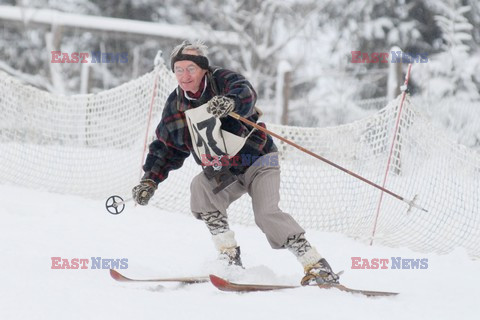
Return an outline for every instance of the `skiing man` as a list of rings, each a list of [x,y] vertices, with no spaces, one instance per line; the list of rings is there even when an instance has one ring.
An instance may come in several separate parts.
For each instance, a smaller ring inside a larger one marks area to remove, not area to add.
[[[210,66],[206,53],[207,46],[198,41],[191,43],[186,41],[174,48],[171,57],[171,67],[177,79],[178,86],[167,99],[161,120],[156,130],[157,139],[150,144],[149,151],[143,168],[145,173],[139,184],[132,189],[133,198],[139,205],[146,205],[161,182],[167,178],[169,171],[180,168],[191,152],[197,162],[204,170],[191,181],[191,210],[194,216],[204,222],[210,232],[221,259],[225,259],[229,264],[243,267],[240,256],[240,249],[228,224],[227,209],[231,203],[246,193],[250,194],[256,224],[264,233],[272,248],[277,249],[286,248],[295,255],[304,268],[305,274],[301,281],[302,285],[318,283],[338,283],[339,276],[334,273],[327,262],[305,238],[305,232],[293,218],[279,208],[280,169],[278,162],[278,152],[271,136],[248,126],[230,116],[231,111],[256,123],[261,113],[255,106],[256,93],[251,84],[240,74],[221,68]]]

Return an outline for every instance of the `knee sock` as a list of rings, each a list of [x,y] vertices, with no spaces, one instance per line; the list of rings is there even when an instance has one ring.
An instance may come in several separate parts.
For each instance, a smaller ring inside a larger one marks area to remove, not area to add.
[[[304,268],[308,267],[318,262],[322,258],[315,248],[311,246],[311,245],[305,237],[304,233],[298,234],[287,238],[287,240],[284,246],[286,248],[295,255]]]
[[[228,222],[227,217],[220,212],[219,211],[215,211],[213,212],[201,213],[200,215],[202,220],[205,222],[209,230],[212,235],[216,235],[222,233],[223,233],[229,230],[229,226]]]
[[[217,210],[213,212],[201,213],[201,218],[206,224],[212,236],[213,241],[215,246],[217,250],[221,252],[225,250],[237,247],[237,243],[235,239],[235,234],[229,228],[227,217]]]

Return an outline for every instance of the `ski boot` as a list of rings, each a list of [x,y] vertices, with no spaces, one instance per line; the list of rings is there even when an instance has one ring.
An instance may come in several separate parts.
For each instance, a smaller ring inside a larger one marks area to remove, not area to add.
[[[240,253],[240,247],[238,246],[236,247],[224,249],[220,252],[219,256],[219,260],[222,260],[227,261],[229,266],[233,265],[238,266],[242,268],[244,268],[241,260]]]
[[[339,275],[333,272],[330,266],[327,261],[322,257],[317,263],[305,267],[305,276],[302,278],[301,283],[302,286],[312,285],[316,284],[320,285],[327,284],[339,284]]]

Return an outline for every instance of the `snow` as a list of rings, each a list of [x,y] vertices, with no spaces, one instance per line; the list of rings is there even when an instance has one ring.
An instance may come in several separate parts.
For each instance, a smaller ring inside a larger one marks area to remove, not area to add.
[[[69,270],[51,269],[51,257],[60,257],[69,259],[98,257],[115,259],[128,258],[128,269],[120,271],[129,277],[155,277],[205,275],[212,271],[239,281],[297,284],[302,275],[302,268],[287,250],[272,250],[258,228],[232,225],[242,249],[242,258],[246,269],[242,272],[228,272],[216,262],[216,254],[206,227],[188,214],[166,212],[150,206],[140,207],[128,202],[124,212],[119,215],[110,215],[105,209],[103,201],[88,200],[78,197],[61,195],[1,184],[0,191],[3,200],[0,210],[0,249],[2,260],[0,299],[0,319],[224,319],[406,319],[477,319],[480,310],[477,293],[480,286],[480,262],[471,260],[464,251],[459,249],[447,255],[414,252],[404,248],[370,247],[339,234],[308,230],[307,235],[310,240],[328,260],[335,270],[346,270],[341,280],[344,284],[356,288],[397,291],[401,293],[398,297],[371,298],[340,292],[306,288],[273,292],[239,294],[219,291],[209,283],[183,286],[175,284],[130,284],[116,282],[109,277],[108,270],[85,269]],[[384,270],[351,269],[351,257],[428,259],[428,269]]]

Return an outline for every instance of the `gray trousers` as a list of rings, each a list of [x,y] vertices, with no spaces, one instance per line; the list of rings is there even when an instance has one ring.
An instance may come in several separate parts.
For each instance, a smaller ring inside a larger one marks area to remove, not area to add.
[[[278,205],[280,200],[279,190],[280,186],[280,168],[278,164],[273,166],[267,161],[263,161],[265,157],[275,156],[278,153],[270,153],[256,160],[247,170],[244,174],[238,175],[238,180],[215,195],[212,191],[216,184],[214,179],[208,180],[203,172],[194,177],[191,183],[191,210],[193,214],[197,219],[201,219],[200,213],[219,211],[226,216],[229,205],[246,193],[251,196],[255,222],[265,235],[272,248],[276,249],[283,248],[288,238],[305,232],[291,216],[280,209]]]

